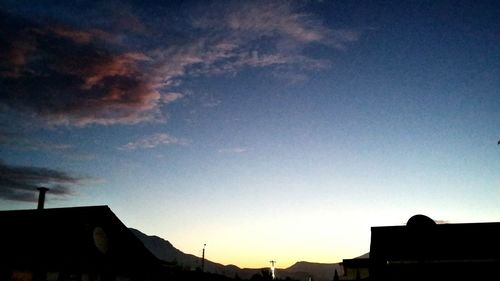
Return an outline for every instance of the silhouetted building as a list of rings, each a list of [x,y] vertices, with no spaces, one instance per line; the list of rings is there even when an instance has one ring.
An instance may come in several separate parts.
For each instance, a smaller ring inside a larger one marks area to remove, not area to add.
[[[43,280],[53,281],[74,280],[90,281],[95,280],[151,280],[162,268],[161,262],[148,251],[144,246],[114,214],[107,206],[96,206],[94,207],[83,207],[29,210],[7,211],[0,211],[0,280],[20,281]]]
[[[406,226],[371,227],[370,264],[370,280],[500,280],[500,223],[439,224],[424,215],[416,215],[409,220]]]
[[[369,258],[356,258],[354,259],[343,259],[341,264],[343,268],[343,273],[342,280],[367,280],[369,276],[369,272],[370,260]]]

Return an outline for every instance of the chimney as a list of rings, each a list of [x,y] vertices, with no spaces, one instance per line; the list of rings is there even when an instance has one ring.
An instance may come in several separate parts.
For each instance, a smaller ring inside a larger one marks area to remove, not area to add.
[[[38,205],[38,210],[44,209],[45,194],[49,189],[44,187],[40,187],[36,189],[39,190]]]

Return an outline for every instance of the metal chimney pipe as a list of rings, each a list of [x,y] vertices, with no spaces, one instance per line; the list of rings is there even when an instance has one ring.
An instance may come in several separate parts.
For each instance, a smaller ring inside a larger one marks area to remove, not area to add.
[[[49,189],[44,187],[40,187],[36,189],[39,190],[38,205],[37,209],[39,210],[44,209],[45,194]]]
[[[202,258],[201,271],[204,272],[205,255],[205,250],[206,244],[204,244],[202,254]]]

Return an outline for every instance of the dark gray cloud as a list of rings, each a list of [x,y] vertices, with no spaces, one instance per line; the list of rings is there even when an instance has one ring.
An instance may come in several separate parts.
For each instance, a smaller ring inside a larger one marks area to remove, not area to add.
[[[45,187],[50,188],[50,194],[62,197],[74,194],[73,188],[78,185],[82,184],[85,178],[78,177],[62,171],[52,169],[37,167],[14,166],[1,162],[0,163],[0,199],[31,202],[36,201],[37,187]]]
[[[144,69],[142,64],[151,59],[141,52],[116,51],[109,48],[107,32],[95,29],[81,30],[67,26],[35,23],[13,15],[0,12],[0,104],[8,108],[29,114],[35,113],[39,117],[53,124],[66,124],[84,126],[90,124],[129,124],[160,118],[156,105],[162,100],[158,89],[159,78]]]

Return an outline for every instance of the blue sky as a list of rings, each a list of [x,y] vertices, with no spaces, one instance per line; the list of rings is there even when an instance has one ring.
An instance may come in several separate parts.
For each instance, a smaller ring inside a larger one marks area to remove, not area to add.
[[[205,242],[209,260],[246,267],[266,267],[270,259],[277,260],[280,268],[297,261],[336,262],[368,252],[371,226],[402,224],[413,214],[422,213],[442,222],[498,221],[500,212],[500,148],[497,144],[500,128],[499,4],[495,1],[426,1],[409,3],[336,1],[188,1],[163,3],[134,1],[89,2],[5,1],[0,6],[0,122],[1,180],[0,205],[1,210],[34,208],[35,186],[50,186],[46,207],[59,207],[108,204],[126,225],[166,238],[183,251],[199,255]]]

